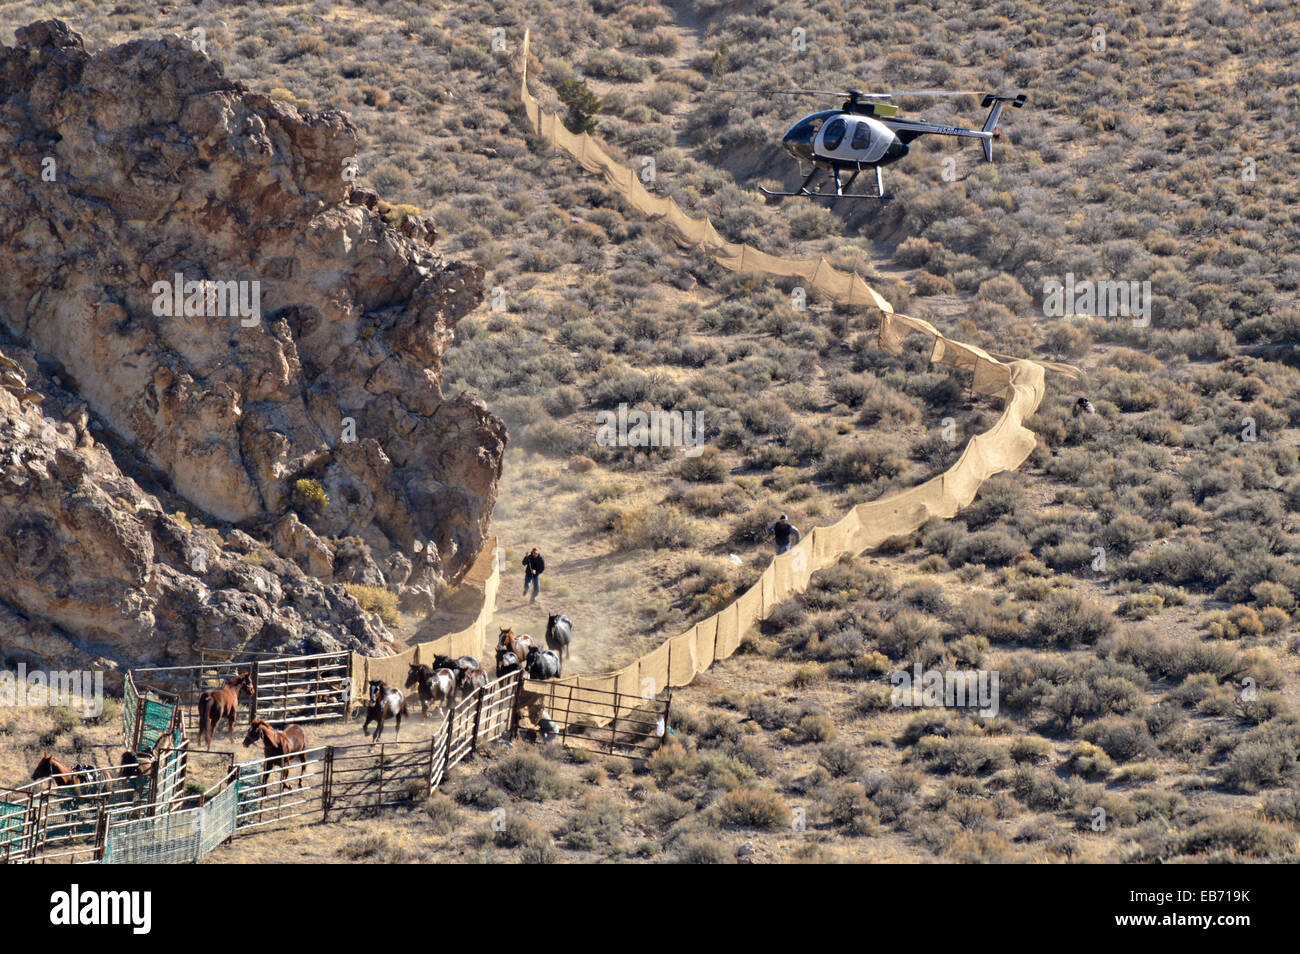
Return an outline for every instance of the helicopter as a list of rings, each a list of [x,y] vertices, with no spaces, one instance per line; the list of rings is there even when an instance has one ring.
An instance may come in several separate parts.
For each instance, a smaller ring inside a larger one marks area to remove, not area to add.
[[[930,134],[979,139],[986,161],[993,162],[993,143],[1005,104],[1020,109],[1028,98],[1023,92],[1014,97],[974,91],[947,91],[935,90],[883,93],[864,93],[855,89],[842,93],[820,90],[765,91],[790,95],[846,95],[842,107],[808,114],[790,127],[782,138],[782,145],[800,164],[811,163],[813,167],[796,192],[781,192],[759,187],[764,194],[778,198],[803,196],[833,199],[886,199],[881,168],[908,155],[910,142],[921,135]],[[917,96],[961,96],[982,95],[981,106],[990,110],[981,129],[971,129],[897,117],[898,107],[880,100]],[[853,182],[864,169],[875,170],[876,194],[850,192]],[[809,189],[814,177],[823,172],[831,174],[835,192]],[[846,183],[841,180],[841,172],[852,171]]]

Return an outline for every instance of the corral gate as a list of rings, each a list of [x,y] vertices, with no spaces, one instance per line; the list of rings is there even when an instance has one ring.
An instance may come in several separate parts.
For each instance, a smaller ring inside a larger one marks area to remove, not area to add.
[[[346,716],[352,690],[352,681],[349,670],[349,653],[345,651],[293,657],[250,654],[222,659],[212,650],[201,650],[204,661],[196,665],[145,668],[134,670],[128,676],[125,703],[130,708],[134,696],[149,687],[158,696],[174,697],[186,710],[191,730],[198,731],[198,700],[204,691],[222,687],[233,674],[246,671],[251,675],[253,690],[251,701],[241,698],[236,724],[246,725],[256,716],[276,724],[330,720]]]
[[[113,864],[132,864],[136,863],[171,864],[195,862],[234,835],[239,787],[237,778],[227,777],[199,807],[151,815],[138,808],[110,812],[107,821],[102,862]]]
[[[527,715],[527,724],[518,727],[525,737],[536,736],[542,742],[556,737],[565,747],[585,748],[642,762],[659,748],[666,733],[672,689],[664,689],[654,696],[646,697],[563,683],[527,680],[520,693],[519,709]]]

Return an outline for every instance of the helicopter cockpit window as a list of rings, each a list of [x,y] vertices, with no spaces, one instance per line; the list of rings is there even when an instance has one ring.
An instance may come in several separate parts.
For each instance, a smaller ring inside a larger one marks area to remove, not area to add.
[[[840,146],[846,132],[846,122],[842,119],[837,118],[828,123],[824,131],[823,141],[823,145],[826,150],[834,150]]]
[[[825,118],[817,115],[805,119],[793,127],[790,131],[787,138],[799,141],[811,141]]]
[[[865,150],[869,148],[871,136],[871,129],[868,123],[864,122],[860,122],[856,124],[855,131],[851,141],[851,148],[855,150]]]

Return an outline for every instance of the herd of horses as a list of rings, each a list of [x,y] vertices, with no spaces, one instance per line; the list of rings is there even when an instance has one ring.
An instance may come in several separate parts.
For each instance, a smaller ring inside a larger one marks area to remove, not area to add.
[[[516,634],[512,627],[500,628],[496,654],[496,678],[522,670],[533,680],[561,679],[563,660],[568,658],[572,636],[572,621],[565,615],[549,615],[545,639],[547,649],[542,649],[531,634]],[[455,658],[437,655],[432,665],[411,664],[404,688],[415,688],[426,720],[431,705],[441,704],[450,712],[458,692],[466,694],[487,686],[490,680],[479,660],[470,654]],[[261,741],[265,757],[264,778],[279,768],[281,784],[286,784],[291,766],[299,762],[298,788],[306,771],[307,735],[300,725],[291,722],[279,730],[263,719],[253,717],[243,741],[245,748]],[[241,696],[253,695],[251,671],[243,671],[229,677],[223,686],[203,691],[198,700],[199,739],[203,749],[210,749],[213,736],[225,722],[233,745]],[[72,788],[80,797],[108,791],[109,773],[93,765],[78,763],[72,766],[45,752],[32,774],[32,780],[51,778],[57,787]],[[405,692],[380,680],[371,680],[362,732],[377,724],[371,743],[379,742],[388,719],[394,720],[395,737],[400,740],[401,720],[408,714]],[[123,752],[117,775],[124,778],[148,775],[168,740],[163,737],[153,749]]]
[[[568,658],[572,636],[572,622],[567,615],[550,615],[545,636],[547,649],[542,649],[531,634],[515,634],[512,627],[500,628],[496,652],[496,679],[524,669],[531,679],[540,680],[561,678],[563,659]],[[416,690],[424,719],[428,719],[430,707],[440,706],[450,713],[458,693],[470,693],[489,684],[488,674],[477,657],[468,654],[456,658],[437,654],[432,664],[411,663],[403,688]],[[408,712],[405,692],[375,679],[369,686],[369,700],[363,733],[373,721],[378,724],[372,741],[378,741],[386,721],[391,718],[395,723],[395,735],[400,739],[401,720]]]

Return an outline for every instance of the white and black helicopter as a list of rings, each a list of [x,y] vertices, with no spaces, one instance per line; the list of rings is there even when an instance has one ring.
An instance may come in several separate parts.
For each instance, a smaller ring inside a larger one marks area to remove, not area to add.
[[[868,93],[852,90],[842,94],[815,90],[766,91],[794,95],[847,95],[842,107],[811,113],[792,125],[782,138],[782,145],[800,164],[811,163],[812,168],[796,192],[779,192],[760,187],[766,195],[778,197],[804,196],[834,199],[885,199],[881,168],[904,157],[909,151],[909,143],[921,135],[932,134],[979,139],[986,160],[992,162],[992,141],[998,134],[997,125],[1006,103],[1020,109],[1028,98],[1022,93],[1014,97],[971,91],[925,91]],[[897,117],[898,107],[879,100],[927,96],[961,96],[982,95],[981,106],[990,110],[981,129],[971,129]],[[875,195],[847,191],[863,169],[874,169],[877,189]],[[824,171],[833,179],[834,192],[810,190],[814,178]],[[840,178],[843,172],[851,172],[846,183]]]

